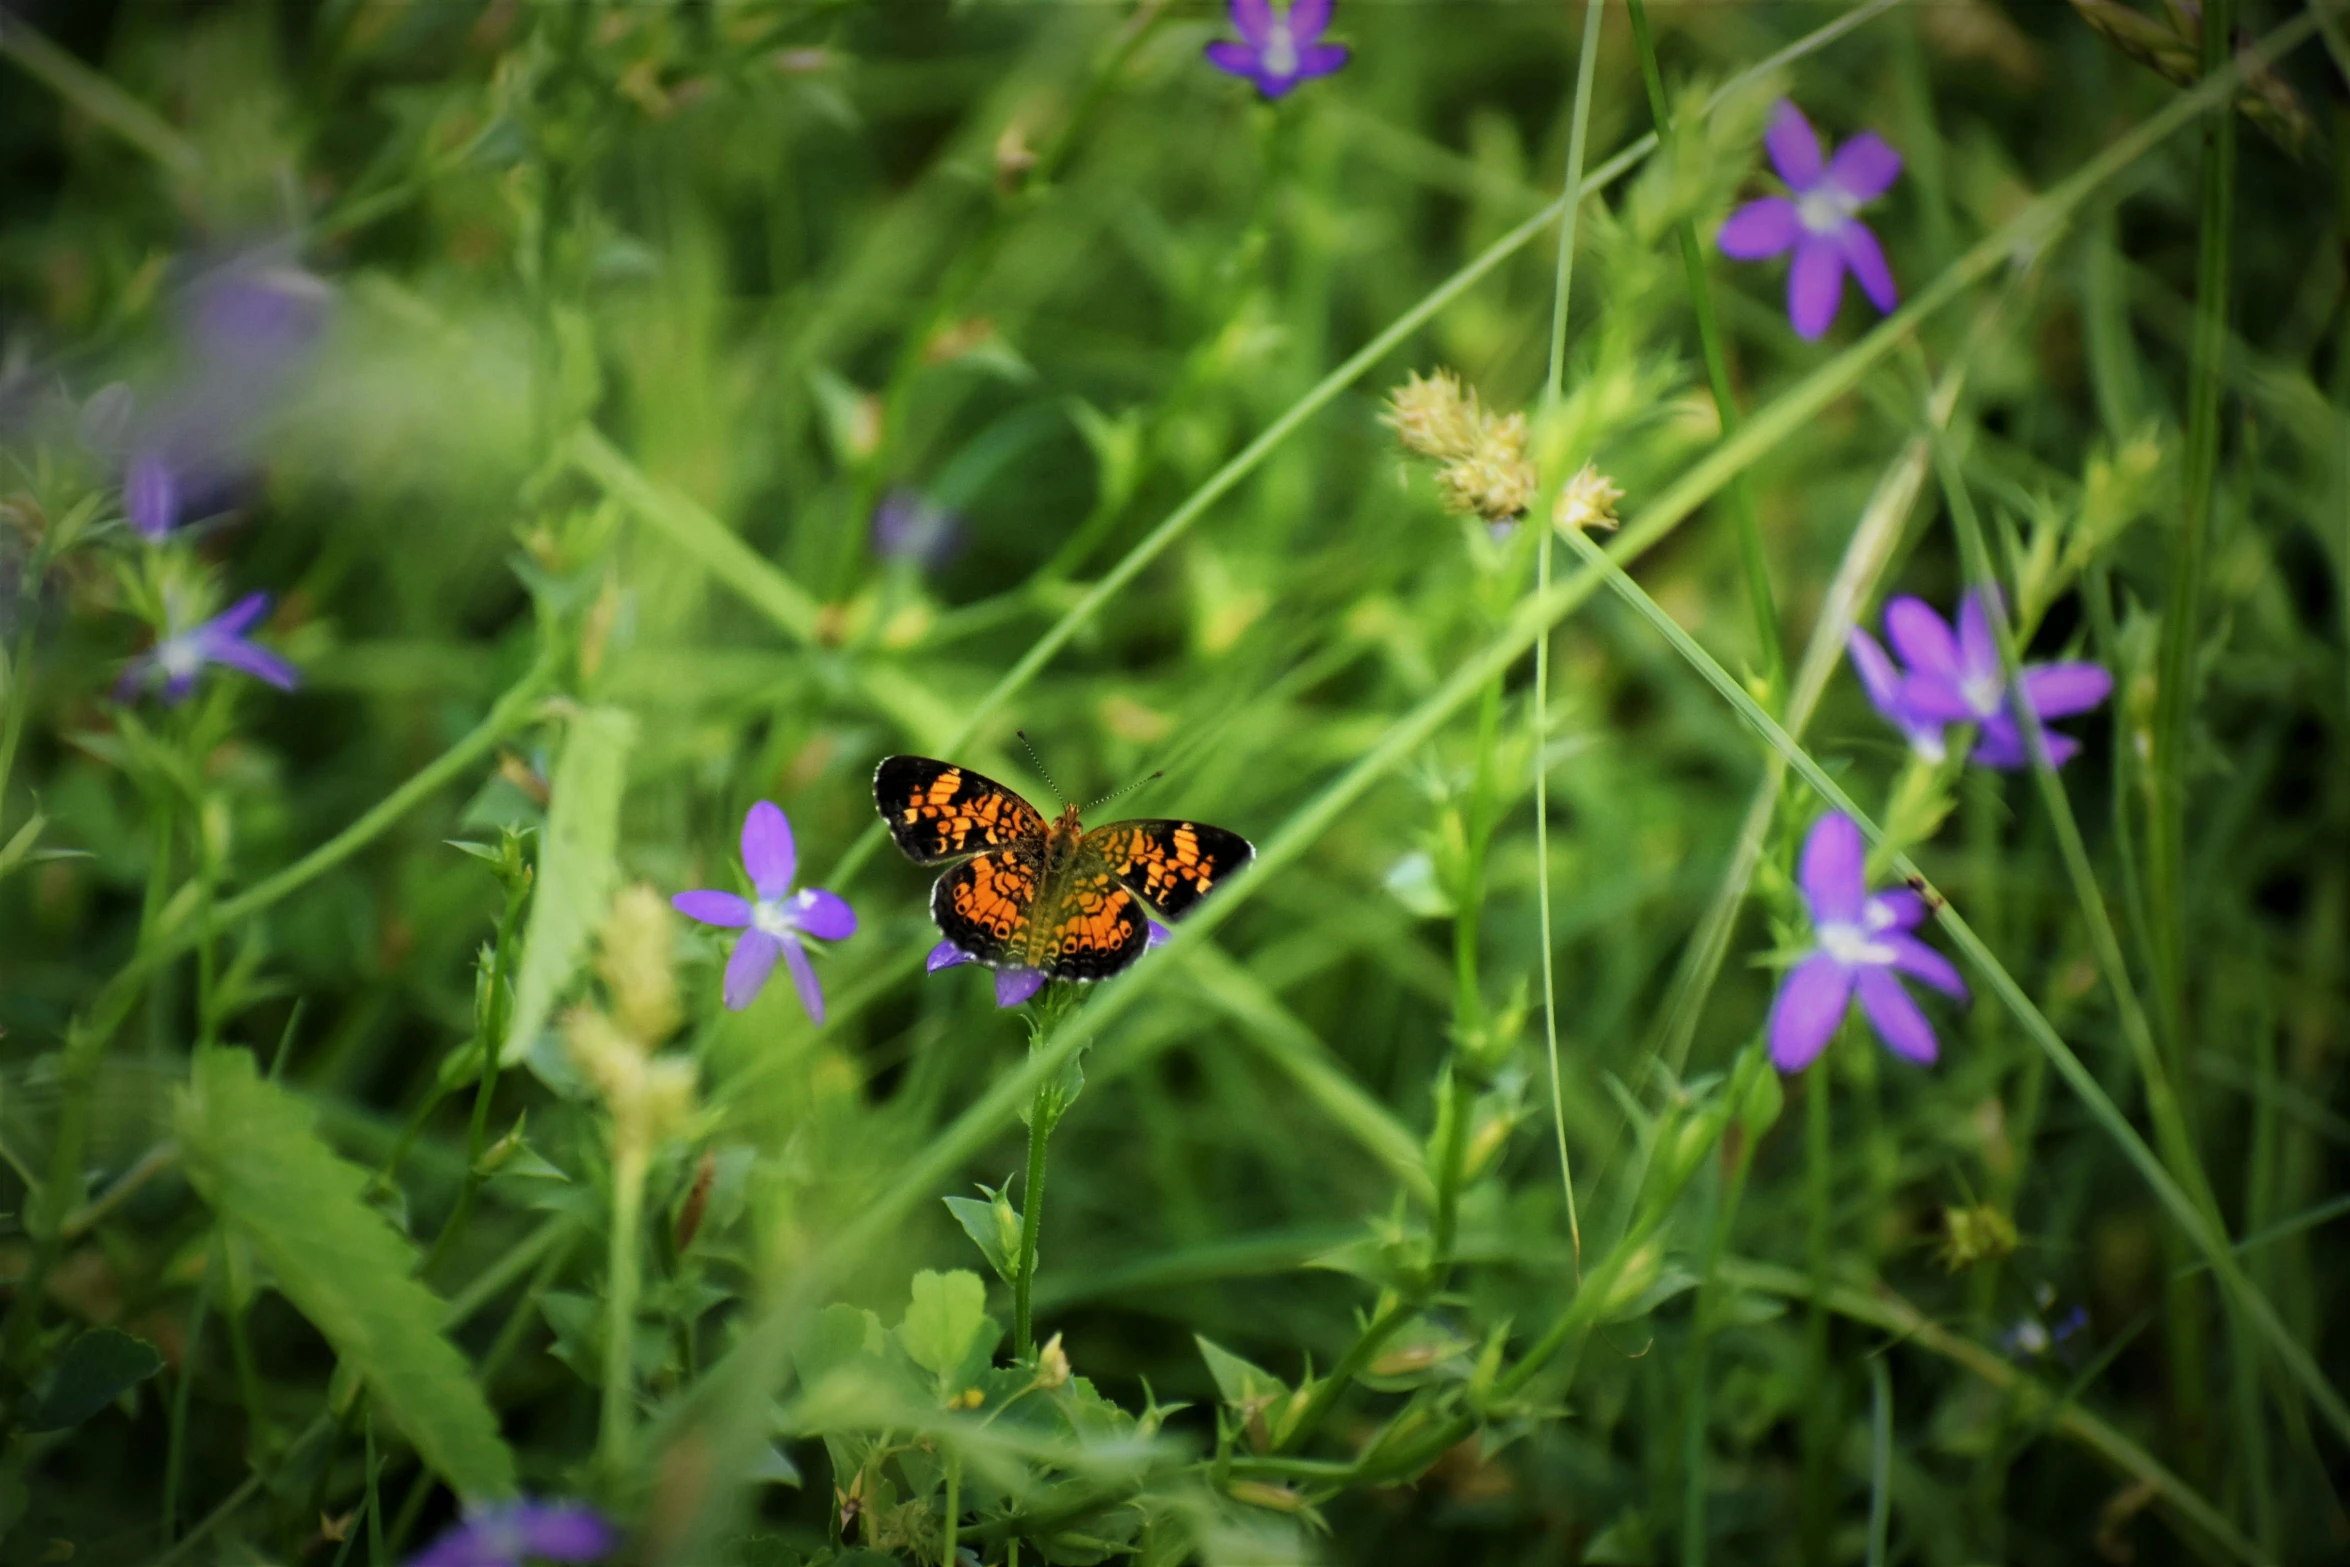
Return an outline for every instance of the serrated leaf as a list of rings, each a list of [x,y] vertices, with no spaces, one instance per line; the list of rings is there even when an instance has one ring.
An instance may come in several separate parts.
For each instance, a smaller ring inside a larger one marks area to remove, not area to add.
[[[616,847],[619,809],[636,725],[631,715],[614,709],[594,708],[575,714],[553,774],[546,827],[516,984],[511,1026],[499,1050],[502,1066],[523,1059],[582,961],[617,880]]]
[[[984,1368],[1001,1334],[1001,1328],[985,1311],[986,1287],[978,1275],[962,1269],[942,1274],[927,1269],[913,1276],[909,1307],[898,1331],[900,1345],[914,1362],[937,1377],[941,1393],[953,1393]]]
[[[32,1432],[65,1430],[78,1426],[140,1382],[160,1371],[164,1361],[154,1346],[113,1328],[103,1327],[83,1332],[73,1340],[50,1373],[22,1426]]]
[[[311,1111],[286,1091],[258,1076],[251,1056],[242,1050],[215,1048],[197,1054],[176,1118],[189,1177],[208,1205],[269,1269],[277,1287],[367,1383],[377,1406],[408,1438],[424,1463],[467,1499],[503,1498],[515,1490],[515,1461],[463,1355],[441,1331],[446,1305],[415,1277],[416,1253],[363,1199],[368,1173],[336,1155],[313,1131]]]

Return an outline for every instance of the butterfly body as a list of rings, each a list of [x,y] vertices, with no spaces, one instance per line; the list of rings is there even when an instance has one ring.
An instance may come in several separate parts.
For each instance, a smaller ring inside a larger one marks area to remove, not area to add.
[[[1007,787],[951,763],[921,757],[885,757],[875,775],[876,806],[902,851],[918,865],[950,864],[932,889],[932,916],[955,947],[990,967],[1034,970],[1055,978],[1093,981],[1121,971],[1148,946],[1151,911],[1175,919],[1254,854],[1246,840],[1222,828],[1181,820],[1125,820],[1087,831],[1073,805],[1051,821]]]

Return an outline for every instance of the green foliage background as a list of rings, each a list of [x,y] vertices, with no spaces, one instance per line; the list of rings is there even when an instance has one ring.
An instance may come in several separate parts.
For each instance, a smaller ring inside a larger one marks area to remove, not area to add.
[[[10,4],[0,35],[0,1257],[0,1558],[89,1561],[400,1561],[472,1500],[589,1498],[654,1562],[1008,1562],[2325,1561],[2343,1551],[2343,1071],[2350,934],[2350,406],[2344,20],[2296,5],[2114,6],[1660,4],[1644,16],[1673,133],[1661,154],[1631,15],[1601,18],[1570,288],[1557,249],[1585,13],[1563,4],[1340,0],[1350,65],[1273,105],[1201,61],[1221,7],[1117,2]],[[1163,769],[1135,808],[1227,824],[1261,857],[1124,977],[1000,1013],[978,969],[925,974],[928,877],[886,851],[868,784],[883,753],[943,754],[1050,801],[1017,728],[1079,800]],[[1759,1043],[1777,974],[1811,942],[1791,870],[1825,798],[1881,823],[1874,873],[1930,883],[1974,1004],[1931,1003],[1942,1060],[1913,1070],[1852,1022],[1816,1067],[1781,1084]],[[1916,761],[1841,664],[1844,631],[1905,591],[1945,608],[1992,575],[2028,656],[2095,658],[2118,683],[2054,778]],[[1761,129],[1784,93],[1834,141],[1876,128],[1906,160],[1873,225],[1907,302],[1883,325],[1853,292],[1823,343],[1788,329],[1780,268],[1722,260],[1711,233],[1766,178]],[[122,422],[227,385],[187,323],[208,278],[295,285],[322,321],[188,528],[152,546],[124,521]],[[861,929],[818,953],[829,1018],[812,1025],[781,975],[747,1011],[721,1010],[719,936],[607,916],[617,887],[732,887],[743,811],[765,798],[791,815],[804,885],[850,898]],[[1530,420],[1542,498],[1514,529],[1455,517],[1379,419],[1389,387],[1439,365]],[[117,703],[114,679],[158,631],[265,588],[296,693],[214,671],[184,707]],[[877,551],[872,515],[896,491],[953,511],[962,548],[939,565]],[[1587,459],[1624,489],[1620,534],[1546,538],[1555,491]],[[1778,638],[1759,631],[1744,537],[1758,546]],[[1744,424],[1726,431],[1704,363],[1712,342]]]

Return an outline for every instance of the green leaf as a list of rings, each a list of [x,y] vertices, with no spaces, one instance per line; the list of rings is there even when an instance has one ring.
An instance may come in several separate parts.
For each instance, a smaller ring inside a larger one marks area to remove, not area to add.
[[[1008,1283],[1014,1282],[1021,1216],[1002,1191],[993,1191],[989,1201],[951,1195],[942,1199],[1001,1279]]]
[[[591,935],[602,918],[618,875],[615,855],[620,804],[636,725],[631,716],[615,709],[591,708],[576,714],[553,774],[547,823],[516,986],[511,1025],[499,1051],[501,1066],[523,1059],[586,954]]]
[[[51,1372],[22,1427],[32,1432],[66,1430],[78,1426],[137,1384],[161,1370],[164,1360],[153,1345],[112,1328],[98,1327],[77,1336]]]
[[[1244,1411],[1263,1407],[1270,1402],[1288,1395],[1289,1389],[1280,1379],[1196,1333],[1195,1338],[1225,1403]]]
[[[515,1491],[515,1462],[464,1357],[441,1331],[446,1305],[413,1276],[415,1252],[363,1199],[368,1173],[338,1156],[316,1135],[308,1107],[255,1072],[253,1058],[243,1050],[212,1048],[198,1053],[176,1117],[189,1176],[203,1199],[268,1268],[278,1288],[367,1383],[377,1406],[410,1439],[423,1462],[466,1499],[505,1497]]]
[[[937,1377],[941,1394],[957,1392],[984,1368],[1002,1334],[1000,1326],[985,1313],[986,1287],[978,1275],[962,1269],[943,1274],[926,1270],[913,1276],[910,1306],[898,1330],[899,1343],[914,1362]]]

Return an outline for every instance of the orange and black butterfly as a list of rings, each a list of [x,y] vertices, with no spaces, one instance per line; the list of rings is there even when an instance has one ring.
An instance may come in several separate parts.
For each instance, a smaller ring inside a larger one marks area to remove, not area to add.
[[[954,763],[898,754],[881,761],[873,782],[877,808],[903,853],[920,866],[955,862],[933,886],[933,919],[954,949],[992,968],[1071,980],[1099,980],[1126,969],[1150,943],[1150,913],[1174,920],[1254,856],[1253,846],[1234,832],[1186,820],[1128,820],[1085,831],[1073,804],[1052,822],[1010,789]]]

